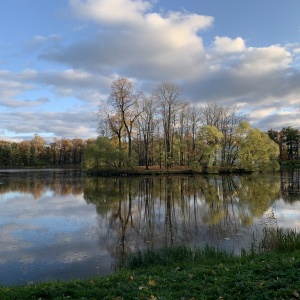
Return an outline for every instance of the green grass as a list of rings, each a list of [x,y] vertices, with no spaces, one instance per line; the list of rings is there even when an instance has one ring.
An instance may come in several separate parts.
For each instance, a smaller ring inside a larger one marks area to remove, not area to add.
[[[298,230],[290,228],[284,229],[285,228],[280,228],[274,227],[276,228],[264,228],[262,238],[260,239],[253,237],[253,241],[251,247],[251,253],[261,253],[273,251],[279,252],[284,252],[296,250],[300,250],[300,234]]]
[[[238,257],[210,247],[201,248],[183,246],[171,247],[153,251],[149,250],[143,253],[139,253],[128,258],[122,270],[118,273],[103,277],[92,278],[88,280],[75,280],[67,282],[53,282],[10,287],[0,287],[0,299],[37,299],[115,299],[120,300],[149,299],[153,300],[164,299],[192,300],[199,299],[300,299],[300,252],[299,233],[295,230],[287,230],[280,229],[271,231],[266,230],[261,243],[255,245],[257,252],[251,251],[244,251],[242,255]]]

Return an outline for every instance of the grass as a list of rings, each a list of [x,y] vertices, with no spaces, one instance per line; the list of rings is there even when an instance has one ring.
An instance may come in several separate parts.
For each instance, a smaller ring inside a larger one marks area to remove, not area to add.
[[[52,282],[22,286],[6,287],[0,287],[0,299],[37,299],[110,299],[121,300],[148,299],[152,300],[165,299],[191,300],[200,299],[300,299],[300,252],[299,233],[295,230],[287,230],[280,229],[271,231],[266,230],[261,243],[257,243],[252,247],[252,251],[244,252],[240,257],[209,247],[202,248],[182,246],[164,248],[160,250],[151,250],[129,257],[121,271],[115,274],[103,277],[92,278],[88,280],[75,280],[67,282]]]
[[[256,239],[258,238],[253,237],[253,241],[251,247],[251,253],[262,253],[271,251],[280,253],[289,252],[295,250],[300,250],[300,233],[296,229],[288,228],[287,229],[274,227],[275,228],[269,228],[267,227],[263,229],[263,235],[261,239]]]

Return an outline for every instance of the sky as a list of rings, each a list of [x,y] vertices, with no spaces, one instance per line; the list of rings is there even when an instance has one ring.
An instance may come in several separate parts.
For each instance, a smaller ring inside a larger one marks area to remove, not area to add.
[[[291,126],[300,129],[300,0],[226,0],[57,0],[1,0],[0,5],[0,140],[19,140],[32,139],[36,133],[48,140],[54,138],[89,138],[97,136],[97,113],[108,98],[112,81],[120,77],[131,79],[136,89],[150,94],[160,82],[173,82],[181,86],[183,99],[200,105],[215,102],[228,106],[237,105],[242,113],[247,114],[251,125],[263,131]]]

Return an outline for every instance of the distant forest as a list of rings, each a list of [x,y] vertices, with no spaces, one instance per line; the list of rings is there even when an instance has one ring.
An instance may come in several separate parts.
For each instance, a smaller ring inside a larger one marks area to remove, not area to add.
[[[36,134],[31,140],[25,140],[20,142],[0,141],[0,166],[4,167],[33,166],[39,166],[72,165],[81,164],[84,150],[87,144],[94,141],[93,139],[85,140],[76,138],[71,140],[64,138],[60,139],[54,138],[51,143],[47,143],[44,138]]]

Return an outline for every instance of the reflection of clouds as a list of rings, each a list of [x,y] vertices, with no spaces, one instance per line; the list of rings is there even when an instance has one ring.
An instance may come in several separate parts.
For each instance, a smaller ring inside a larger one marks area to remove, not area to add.
[[[88,259],[88,255],[87,252],[81,252],[75,251],[77,252],[68,252],[64,253],[64,256],[60,259],[65,263],[70,263],[79,261],[86,260]]]
[[[295,202],[291,204],[285,202],[281,199],[275,202],[275,214],[278,226],[279,227],[300,229],[300,202]]]
[[[76,195],[69,194],[64,196],[54,195],[52,191],[45,191],[37,203],[31,194],[14,192],[0,195],[0,234],[1,238],[0,243],[0,284],[9,284],[12,282],[18,282],[19,278],[29,278],[37,281],[45,279],[50,276],[48,279],[68,278],[81,273],[78,269],[75,274],[69,270],[78,268],[75,265],[82,264],[84,260],[90,266],[90,270],[88,274],[109,273],[111,268],[99,271],[101,268],[95,258],[106,254],[104,244],[100,254],[98,240],[94,238],[97,234],[94,222],[97,216],[94,205],[87,205],[82,194]],[[75,264],[67,268],[65,265],[67,261]],[[14,276],[6,276],[9,271],[14,272]],[[51,278],[49,273],[57,273],[55,277]],[[105,260],[110,263],[110,259]]]
[[[70,196],[66,197],[61,197],[57,196],[49,201],[50,199],[44,203],[40,203],[33,202],[31,197],[27,195],[27,198],[21,197],[12,198],[4,203],[6,207],[0,208],[2,212],[5,212],[1,219],[0,236],[1,234],[1,253],[13,249],[16,251],[24,250],[36,247],[37,245],[41,246],[45,246],[64,241],[70,243],[70,240],[78,238],[77,234],[90,225],[96,216],[94,207],[83,205],[86,201],[79,201],[75,198]],[[2,255],[1,260],[3,264],[4,259]]]

